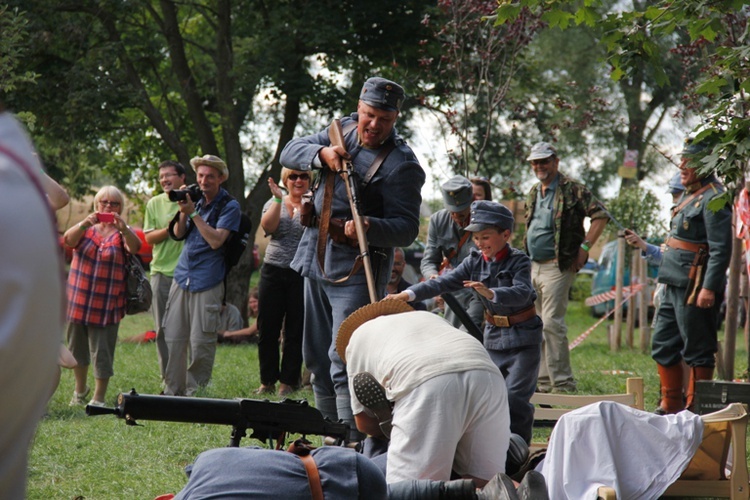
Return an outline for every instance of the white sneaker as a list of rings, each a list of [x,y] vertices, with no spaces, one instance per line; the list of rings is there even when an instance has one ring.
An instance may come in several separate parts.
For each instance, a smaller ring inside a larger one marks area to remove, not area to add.
[[[74,390],[72,399],[71,399],[68,406],[77,406],[85,404],[85,399],[90,391],[90,387],[86,386],[84,393],[78,393]]]
[[[103,407],[106,406],[106,403],[101,401],[96,401],[95,399],[91,399],[88,403],[89,406]]]

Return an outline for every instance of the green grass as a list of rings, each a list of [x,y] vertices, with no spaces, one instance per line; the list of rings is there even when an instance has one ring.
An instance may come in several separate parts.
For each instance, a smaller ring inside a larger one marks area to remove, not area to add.
[[[81,407],[68,407],[74,384],[72,372],[64,369],[61,382],[48,407],[48,415],[40,424],[30,458],[28,499],[69,499],[80,496],[88,499],[150,499],[160,494],[179,491],[186,481],[183,469],[203,450],[228,445],[231,428],[224,426],[145,421],[138,427],[126,426],[123,420],[110,416],[87,417]],[[627,371],[644,378],[646,390],[646,409],[654,409],[657,400],[658,380],[655,366],[649,355],[623,346],[619,352],[611,352],[606,339],[606,326],[611,322],[605,321],[580,345],[571,351],[572,363],[582,393],[601,394],[624,391],[627,374],[609,374],[613,371]],[[256,345],[222,346],[218,347],[212,382],[199,396],[217,398],[254,397],[253,390],[260,386]],[[117,394],[134,388],[141,394],[157,394],[161,391],[155,344],[122,344],[117,346],[114,377],[110,381],[107,402],[112,405]],[[571,302],[567,318],[571,341],[597,321],[580,302]],[[153,328],[151,315],[145,314],[126,317],[120,327],[120,339]],[[746,351],[738,349],[735,366],[738,372],[747,369]],[[311,391],[300,391],[294,396],[312,401]],[[547,435],[549,430],[535,430],[535,441]],[[250,437],[243,439],[242,445],[261,444]]]

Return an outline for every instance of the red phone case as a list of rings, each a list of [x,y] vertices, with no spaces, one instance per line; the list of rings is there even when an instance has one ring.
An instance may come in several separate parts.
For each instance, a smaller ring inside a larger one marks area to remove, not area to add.
[[[110,223],[114,222],[114,215],[110,213],[97,213],[97,217],[100,222]]]

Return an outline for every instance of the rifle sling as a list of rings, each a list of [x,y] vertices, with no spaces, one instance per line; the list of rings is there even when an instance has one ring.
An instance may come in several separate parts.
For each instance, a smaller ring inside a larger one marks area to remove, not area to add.
[[[456,248],[451,250],[451,252],[446,256],[444,258],[439,267],[439,271],[442,271],[450,265],[450,260],[457,255],[460,251],[462,247],[466,242],[471,234],[469,231],[465,231]]]
[[[357,273],[363,264],[362,255],[357,256],[353,265],[347,276],[334,280],[328,278],[325,272],[325,255],[329,232],[333,191],[335,179],[333,172],[329,169],[326,173],[322,211],[319,220],[319,231],[316,249],[318,262],[323,278],[332,283],[337,284],[345,282],[352,276]],[[380,150],[373,162],[368,169],[363,180],[363,187],[367,186],[372,178],[388,156],[395,147],[395,141],[389,140]],[[342,131],[345,138],[352,131],[356,129],[357,122],[350,122]]]
[[[686,206],[689,204],[697,197],[713,186],[713,183],[708,183],[696,191],[689,197],[685,199],[677,206],[673,209],[671,214],[673,218]]]

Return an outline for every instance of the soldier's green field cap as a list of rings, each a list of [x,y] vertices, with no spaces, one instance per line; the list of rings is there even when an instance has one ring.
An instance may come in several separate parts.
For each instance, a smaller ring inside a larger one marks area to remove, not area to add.
[[[469,207],[473,199],[473,192],[471,182],[463,176],[457,175],[445,182],[441,187],[441,191],[446,208],[451,212],[461,212]]]
[[[505,206],[495,201],[477,200],[472,203],[470,213],[471,217],[470,224],[464,229],[467,231],[476,232],[491,228],[498,228],[502,230],[508,229],[513,230],[514,220],[512,212]]]
[[[371,106],[388,111],[399,111],[403,103],[405,96],[404,90],[401,86],[394,82],[380,77],[374,77],[368,79],[363,86],[360,95],[360,100]]]

